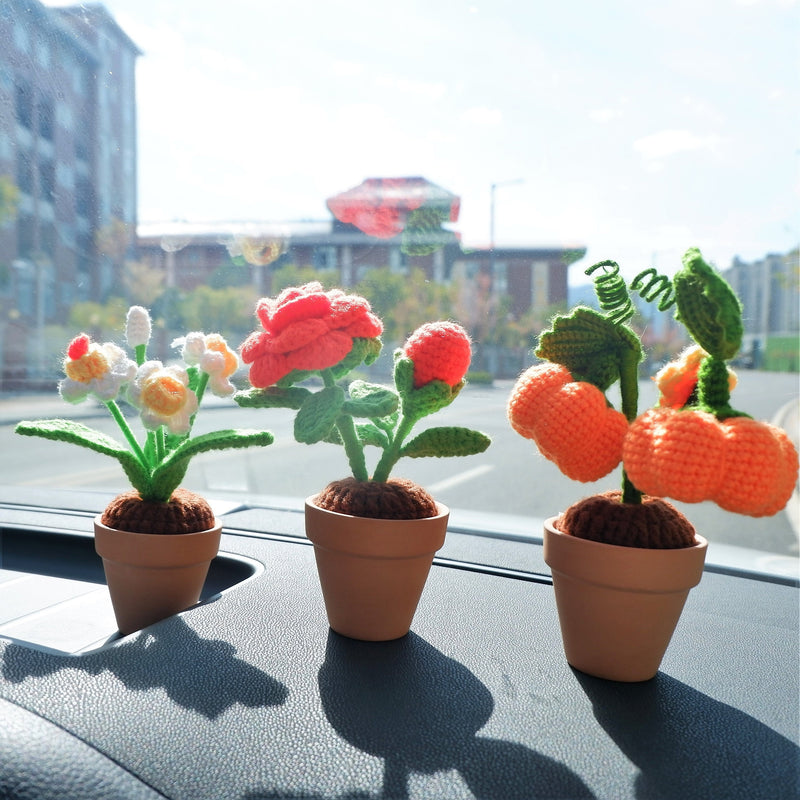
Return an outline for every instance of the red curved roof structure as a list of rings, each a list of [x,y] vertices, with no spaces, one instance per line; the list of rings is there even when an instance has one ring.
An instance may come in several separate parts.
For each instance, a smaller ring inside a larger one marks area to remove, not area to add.
[[[380,238],[390,238],[402,232],[409,214],[415,210],[425,208],[439,211],[443,219],[453,222],[458,220],[461,198],[421,177],[402,177],[398,178],[368,178],[359,185],[328,199],[327,206],[336,219],[343,223],[351,224],[368,235]]]

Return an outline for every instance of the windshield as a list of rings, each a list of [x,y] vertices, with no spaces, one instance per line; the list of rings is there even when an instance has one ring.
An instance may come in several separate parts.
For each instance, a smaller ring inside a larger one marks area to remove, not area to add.
[[[67,346],[82,331],[98,342],[124,343],[125,314],[131,304],[149,307],[154,323],[149,355],[166,363],[180,359],[172,341],[190,331],[220,332],[234,350],[257,328],[256,300],[313,280],[365,296],[384,323],[382,355],[353,376],[383,383],[391,379],[392,353],[421,322],[446,318],[463,324],[474,344],[467,388],[435,421],[483,430],[494,440],[486,452],[463,459],[404,459],[395,472],[423,485],[442,502],[491,531],[540,532],[541,522],[587,494],[620,487],[619,469],[594,484],[568,480],[506,421],[506,402],[517,375],[533,363],[538,338],[554,314],[580,302],[597,305],[587,267],[613,258],[627,280],[649,266],[671,277],[687,248],[696,246],[730,281],[745,306],[735,406],[781,427],[798,443],[798,270],[797,137],[800,96],[796,71],[797,3],[787,0],[642,3],[414,2],[391,6],[369,2],[304,3],[174,0],[108,0],[101,4],[4,0],[0,9],[0,414],[0,485],[47,489],[124,491],[129,485],[118,463],[77,447],[14,435],[18,420],[70,416],[118,438],[120,428],[97,400],[68,404],[57,393]],[[349,470],[341,447],[295,443],[292,411],[239,408],[231,399],[206,397],[196,432],[232,427],[268,428],[276,437],[269,448],[205,453],[192,460],[184,485],[219,500],[297,504]],[[785,510],[765,519],[730,514],[711,503],[678,504],[713,546],[749,566],[796,573],[800,516],[796,493]],[[689,342],[673,313],[643,302],[632,323],[648,351],[640,373],[640,408],[658,402],[653,375]],[[248,386],[244,364],[232,378],[239,388]],[[137,411],[121,405],[133,424]]]

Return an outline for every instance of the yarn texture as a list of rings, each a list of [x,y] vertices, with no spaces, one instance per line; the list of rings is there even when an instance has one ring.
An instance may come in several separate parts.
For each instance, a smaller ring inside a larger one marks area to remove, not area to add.
[[[285,290],[277,299],[261,299],[256,310],[264,330],[250,335],[241,349],[244,361],[251,364],[250,375],[251,389],[237,393],[234,398],[242,407],[278,407],[296,409],[293,432],[296,440],[307,445],[323,442],[343,445],[353,477],[336,491],[329,489],[320,496],[328,509],[363,516],[404,513],[418,519],[422,507],[426,516],[436,516],[436,503],[418,504],[422,489],[406,481],[390,481],[390,474],[399,458],[466,456],[483,452],[491,442],[488,436],[476,430],[455,426],[430,427],[411,438],[412,429],[420,420],[450,405],[463,388],[471,357],[471,343],[465,330],[456,323],[446,321],[422,324],[394,354],[394,389],[358,379],[345,386],[338,382],[362,362],[370,363],[378,356],[382,323],[373,315],[365,299],[335,291],[326,293],[317,282]],[[367,465],[365,449],[369,444],[382,452],[371,475]],[[324,385],[315,391],[300,384],[315,375]],[[409,495],[402,504],[396,499],[400,491]],[[365,496],[361,502],[353,499],[359,492]]]
[[[556,519],[555,527],[562,532],[576,537],[618,546],[669,549],[689,547],[696,543],[695,529],[688,519],[671,504],[661,499],[645,496],[640,504],[622,504],[620,491],[610,491],[586,498],[574,504]]]
[[[408,479],[394,478],[382,483],[371,481],[356,481],[352,476],[331,483],[314,498],[314,505],[327,510],[366,518],[403,520],[428,518],[437,515],[438,511],[435,500],[426,490]]]
[[[178,534],[202,532],[215,526],[215,516],[208,502],[199,495],[184,489],[177,489],[167,502],[145,502],[137,492],[133,491],[120,494],[109,503],[101,517],[101,522],[108,527],[133,532],[152,534]]]
[[[581,481],[596,481],[622,463],[622,491],[610,501],[608,496],[587,499],[565,513],[560,528],[581,528],[580,536],[613,543],[651,547],[675,547],[693,545],[694,533],[675,538],[671,534],[646,532],[647,525],[655,522],[672,532],[675,509],[662,513],[661,497],[689,503],[712,501],[725,510],[757,517],[775,514],[787,504],[795,488],[799,470],[797,450],[785,432],[765,422],[757,421],[730,405],[737,378],[725,363],[738,353],[742,335],[741,304],[726,281],[704,261],[697,248],[688,249],[672,282],[651,268],[637,275],[629,286],[649,302],[658,301],[661,311],[677,304],[675,315],[696,342],[655,376],[660,395],[658,407],[638,413],[638,366],[642,359],[641,343],[626,323],[636,311],[616,262],[604,261],[590,267],[585,274],[601,273],[593,277],[601,311],[582,307],[554,318],[551,329],[542,332],[536,355],[545,360],[520,374],[506,405],[511,428],[527,438],[568,477]],[[615,410],[605,393],[618,381],[622,411]]]
[[[190,435],[206,388],[221,397],[230,395],[234,389],[229,379],[238,367],[238,359],[221,335],[195,332],[173,342],[173,346],[182,348],[184,363],[165,366],[159,361],[146,359],[151,329],[149,311],[139,306],[132,306],[127,315],[126,338],[135,355],[135,360],[128,357],[122,347],[113,343],[95,344],[87,334],[80,334],[67,346],[64,362],[65,377],[58,385],[63,399],[75,404],[92,397],[105,405],[125,439],[125,443],[76,421],[65,419],[23,420],[14,428],[17,434],[75,444],[116,459],[140,499],[154,503],[167,503],[183,479],[193,456],[207,451],[269,445],[274,439],[268,431],[237,429],[216,431],[196,436]],[[140,442],[118,404],[117,399],[126,401],[138,411],[145,434]]]
[[[257,303],[256,314],[264,330],[251,334],[241,347],[242,360],[250,366],[250,383],[257,388],[265,388],[276,383],[294,370],[309,371],[326,369],[342,361],[352,349],[354,338],[378,338],[383,330],[382,322],[371,312],[368,301],[355,295],[347,295],[339,289],[325,292],[319,282],[311,282],[303,286],[286,289],[275,299],[263,298]]]

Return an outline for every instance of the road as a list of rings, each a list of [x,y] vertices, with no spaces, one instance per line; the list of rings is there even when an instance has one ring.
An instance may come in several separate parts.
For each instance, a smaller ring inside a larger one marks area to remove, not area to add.
[[[453,509],[513,515],[539,520],[558,512],[582,496],[619,486],[619,470],[595,484],[580,484],[567,479],[528,442],[513,432],[505,420],[505,406],[512,382],[499,380],[493,387],[469,386],[450,408],[420,423],[462,425],[477,428],[492,436],[492,446],[482,455],[458,459],[405,459],[397,464],[394,474],[416,480]],[[330,480],[350,474],[342,448],[326,444],[311,446],[297,444],[292,437],[293,411],[240,409],[230,401],[219,401],[199,414],[195,432],[231,427],[264,427],[275,433],[275,444],[256,450],[208,453],[194,459],[183,485],[208,495],[233,500],[252,500],[266,496],[297,504],[298,499],[315,493]],[[15,419],[69,414],[71,407],[55,398],[55,403],[40,399],[0,398],[0,446],[6,457],[0,460],[0,484],[121,491],[127,487],[120,466],[113,460],[71,445],[17,436],[12,432]],[[763,520],[726,513],[709,502],[691,505],[677,504],[709,540],[794,557],[798,556],[798,536],[787,511]],[[798,414],[798,375],[742,371],[733,404],[760,419],[773,420],[780,414],[781,423],[797,438]],[[105,415],[92,415],[85,422],[119,438],[114,422]],[[641,382],[640,409],[652,404],[656,397],[652,381]],[[376,450],[367,451],[374,467]],[[790,504],[796,513],[796,496]]]

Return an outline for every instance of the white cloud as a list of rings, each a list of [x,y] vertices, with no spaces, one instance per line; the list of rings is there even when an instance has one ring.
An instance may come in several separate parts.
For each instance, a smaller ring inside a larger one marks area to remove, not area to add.
[[[701,136],[684,129],[668,129],[634,140],[633,147],[646,160],[659,160],[678,153],[696,150],[714,150],[722,139],[714,134],[710,134]]]
[[[619,112],[611,108],[606,107],[604,108],[597,108],[589,111],[589,118],[594,122],[603,123],[607,123],[621,115]]]
[[[502,112],[498,109],[492,109],[484,107],[472,107],[461,113],[460,120],[465,123],[484,126],[497,126],[502,124],[503,118]]]
[[[393,89],[403,94],[416,96],[431,100],[438,100],[444,95],[447,89],[446,84],[439,82],[430,82],[420,81],[389,75],[378,75],[374,80],[375,85],[379,87]]]

